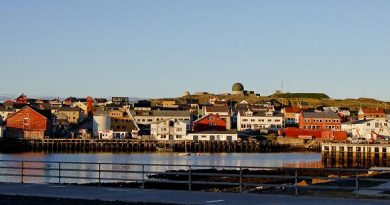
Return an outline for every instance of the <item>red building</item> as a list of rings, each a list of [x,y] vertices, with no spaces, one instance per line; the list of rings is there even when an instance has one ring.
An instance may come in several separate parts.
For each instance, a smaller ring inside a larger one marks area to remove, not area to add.
[[[15,99],[17,105],[18,104],[28,104],[29,100],[22,92],[22,96],[21,94],[18,98]]]
[[[22,138],[27,138],[42,139],[46,136],[50,136],[51,132],[51,114],[50,110],[40,110],[33,108],[29,106],[25,106],[24,108],[13,114],[8,117],[6,122],[7,132],[7,137]]]
[[[93,114],[93,103],[94,101],[92,97],[88,96],[86,99],[87,103],[87,112],[88,116],[92,116]]]
[[[209,114],[209,115],[203,117],[193,122],[193,130],[194,132],[211,131],[225,131],[226,129],[226,125],[227,125],[226,121],[222,119],[217,115],[213,114]]]
[[[329,140],[346,140],[347,138],[347,132],[343,131],[333,131],[329,129],[321,129],[315,130],[301,129],[293,127],[289,127],[283,129],[278,132],[279,136],[282,136],[287,138],[304,139],[308,139]]]
[[[385,109],[375,108],[363,108],[359,110],[358,117],[359,120],[376,119],[381,119],[385,120],[386,118],[386,114],[384,110]]]
[[[303,112],[300,114],[299,123],[299,127],[300,129],[309,130],[321,130],[325,129],[332,130],[341,130],[341,119],[336,113],[332,112]]]

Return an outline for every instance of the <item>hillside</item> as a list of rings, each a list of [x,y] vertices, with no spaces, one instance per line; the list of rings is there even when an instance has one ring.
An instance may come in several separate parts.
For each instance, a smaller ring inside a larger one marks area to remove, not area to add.
[[[225,95],[196,95],[183,97],[171,98],[175,100],[179,103],[184,103],[186,99],[198,99],[200,103],[208,102],[208,99],[215,97],[215,98],[235,101],[239,102],[243,100],[247,101],[249,103],[253,103],[257,101],[268,101],[274,99],[277,101],[286,105],[290,104],[293,106],[297,106],[301,103],[305,103],[312,107],[321,106],[319,105],[328,106],[347,107],[353,110],[357,110],[361,107],[377,108],[385,108],[390,109],[390,103],[374,99],[368,98],[363,98],[353,99],[349,98],[345,99],[333,99],[329,98],[326,94],[317,94],[313,95],[310,93],[303,93],[300,95],[295,94],[293,95],[289,95],[288,94],[289,98],[276,96],[262,96],[258,97],[252,96]],[[160,104],[164,100],[168,99],[154,99],[152,104]],[[296,97],[292,98],[292,96],[305,96],[303,97]]]

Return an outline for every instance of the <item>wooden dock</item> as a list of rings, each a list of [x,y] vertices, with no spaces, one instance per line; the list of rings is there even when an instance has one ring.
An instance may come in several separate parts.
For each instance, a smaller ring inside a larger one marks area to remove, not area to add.
[[[325,166],[332,167],[371,167],[376,166],[383,167],[390,166],[390,144],[363,144],[341,143],[322,143],[321,148],[322,156]]]
[[[22,143],[27,145],[27,151],[46,152],[50,153],[53,152],[66,152],[73,153],[82,152],[86,153],[91,152],[155,152],[161,150],[176,152],[183,152],[186,150],[193,153],[214,153],[225,152],[229,153],[236,152],[278,152],[287,151],[291,148],[286,145],[273,144],[269,143],[262,143],[254,141],[236,141],[232,142],[224,141],[159,141],[131,140],[132,139],[109,140],[85,139],[49,139],[37,140],[29,139]]]

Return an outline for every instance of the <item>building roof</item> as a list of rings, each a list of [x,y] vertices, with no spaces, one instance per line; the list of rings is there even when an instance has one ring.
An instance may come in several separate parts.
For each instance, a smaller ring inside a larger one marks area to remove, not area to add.
[[[22,111],[25,109],[29,108],[33,110],[43,116],[49,120],[51,120],[52,115],[51,110],[41,110],[36,108],[29,105],[25,105],[24,107],[17,112],[13,113],[7,117],[9,118]]]
[[[216,113],[221,112],[229,112],[229,108],[226,106],[206,106],[205,111],[208,112]]]
[[[182,123],[186,124],[186,122],[184,121],[179,120],[172,118],[168,119],[166,119],[160,120],[156,122],[150,123],[153,124],[159,124],[164,122],[171,121],[175,123]]]
[[[305,119],[306,118],[327,118],[336,119],[340,119],[340,118],[336,113],[332,112],[304,112],[302,113]]]
[[[219,116],[220,115],[212,114],[208,114],[210,115],[206,115],[200,118],[193,122],[195,123],[199,122],[204,119],[209,118],[211,116],[213,116],[222,120]]]
[[[363,124],[374,120],[372,119],[368,119],[366,120],[361,120],[346,122],[342,124]]]
[[[81,108],[77,107],[59,107],[58,106],[57,111],[68,111],[66,112],[72,111],[76,112],[81,111]]]
[[[240,110],[240,115],[245,117],[245,116],[248,117],[283,117],[283,115],[279,113],[273,113],[273,115],[271,116],[266,116],[266,113],[268,112],[262,111],[250,111],[253,113],[252,116],[246,116],[245,113],[246,112],[248,111],[245,110]]]
[[[0,111],[3,112],[13,112],[14,110],[10,108],[8,108],[0,107]]]
[[[191,134],[200,134],[198,135],[205,134],[238,134],[236,130],[232,130],[220,131],[210,130],[212,131],[206,131],[198,132],[188,133]]]
[[[368,114],[376,114],[380,113],[381,114],[385,114],[385,113],[384,109],[378,108],[362,108],[363,113]]]
[[[300,113],[302,109],[298,107],[286,107],[284,108],[285,112],[286,113]]]
[[[164,110],[153,110],[152,113],[153,116],[161,116],[178,117],[188,117],[192,114],[188,111],[180,111]]]

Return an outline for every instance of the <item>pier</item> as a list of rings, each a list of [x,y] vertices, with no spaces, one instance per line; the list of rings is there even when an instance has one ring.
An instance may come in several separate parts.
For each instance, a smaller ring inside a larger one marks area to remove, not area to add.
[[[129,139],[111,140],[83,139],[44,139],[42,140],[24,139],[21,144],[25,145],[27,150],[25,151],[44,152],[52,153],[50,152],[82,152],[86,153],[91,152],[154,152],[158,151],[167,152],[186,152],[184,151],[195,153],[214,153],[225,152],[229,153],[236,152],[240,153],[251,152],[278,152],[289,151],[292,149],[301,149],[298,147],[292,147],[288,145],[283,145],[267,142],[267,143],[255,141],[185,141],[173,141],[133,140]]]
[[[321,145],[321,149],[323,160],[325,165],[329,167],[369,167],[376,166],[383,167],[390,166],[390,144],[362,144],[340,143],[324,143]]]

